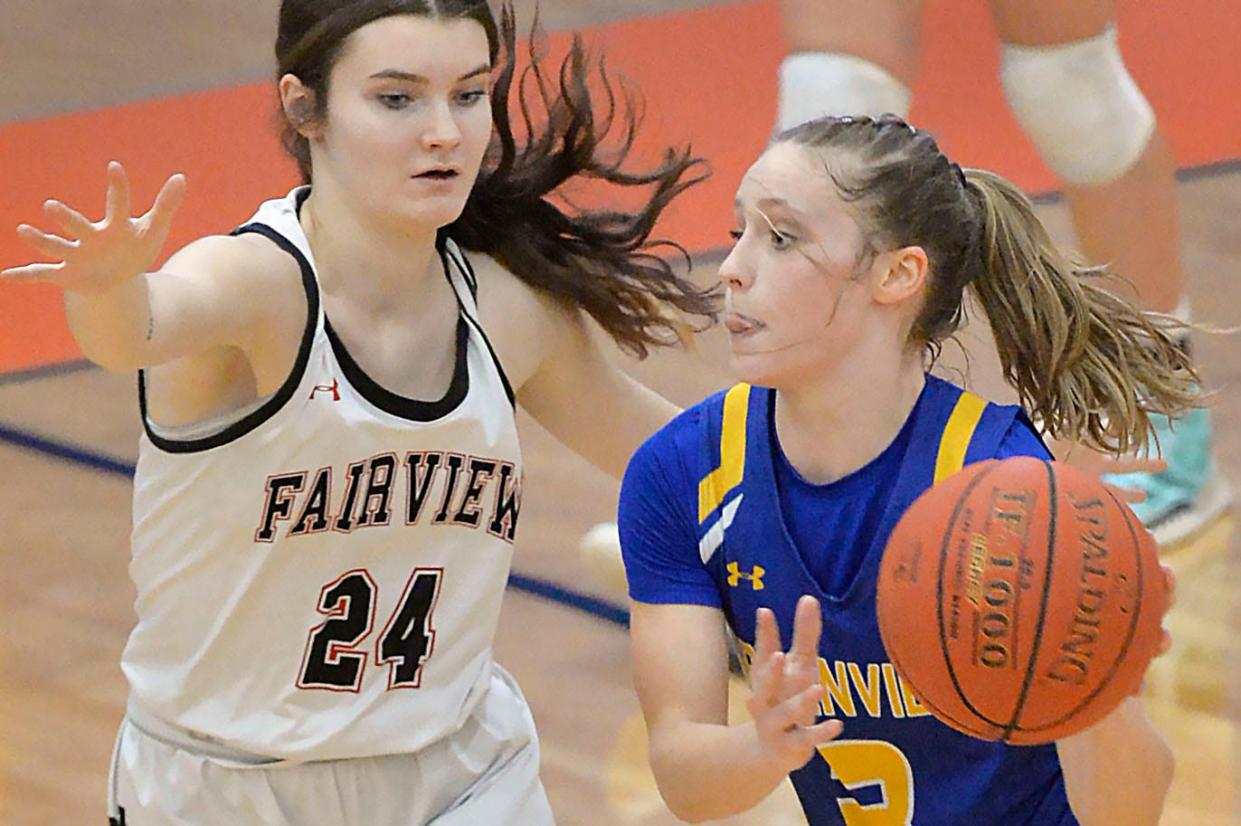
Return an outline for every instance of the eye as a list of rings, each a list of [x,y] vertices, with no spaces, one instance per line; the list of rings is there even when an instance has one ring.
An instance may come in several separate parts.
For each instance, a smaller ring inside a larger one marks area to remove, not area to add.
[[[778,250],[785,249],[792,245],[795,239],[791,236],[781,233],[773,229],[769,231],[769,236],[772,246]]]
[[[487,97],[489,93],[485,90],[472,90],[459,94],[457,97],[459,105],[470,106]]]
[[[410,103],[411,99],[409,96],[403,93],[380,93],[377,97],[381,104],[390,109],[397,110],[402,109]]]

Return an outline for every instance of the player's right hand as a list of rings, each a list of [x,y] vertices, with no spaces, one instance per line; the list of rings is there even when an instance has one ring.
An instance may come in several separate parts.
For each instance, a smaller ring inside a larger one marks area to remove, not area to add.
[[[822,619],[817,599],[804,595],[798,602],[795,613],[792,645],[787,654],[783,651],[774,614],[767,608],[758,609],[756,620],[755,651],[750,670],[751,696],[746,705],[756,725],[759,742],[765,758],[786,773],[798,769],[811,759],[817,746],[836,737],[844,727],[838,719],[816,723],[818,707],[822,697],[817,661]]]
[[[1099,478],[1105,486],[1123,501],[1133,504],[1144,502],[1147,493],[1139,489],[1126,487],[1103,481],[1103,477],[1136,473],[1158,474],[1167,469],[1167,461],[1159,457],[1134,453],[1117,456],[1110,455],[1080,444],[1056,439],[1051,446],[1051,450],[1058,461],[1075,467]]]
[[[36,263],[3,270],[0,279],[11,282],[39,282],[56,284],[68,290],[84,294],[104,292],[150,269],[157,259],[167,239],[174,215],[184,196],[187,182],[182,174],[173,175],[165,182],[149,211],[138,217],[131,216],[129,177],[119,162],[111,162],[108,167],[108,186],[104,219],[93,223],[79,212],[54,199],[44,203],[44,215],[59,227],[64,237],[24,224],[17,228],[18,235],[36,251],[59,263]]]

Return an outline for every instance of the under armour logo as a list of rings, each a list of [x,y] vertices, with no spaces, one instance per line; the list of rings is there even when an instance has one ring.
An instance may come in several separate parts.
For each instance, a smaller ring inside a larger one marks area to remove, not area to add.
[[[751,572],[747,573],[740,570],[737,562],[733,561],[728,563],[726,567],[729,574],[727,582],[730,587],[737,587],[742,579],[750,581],[752,589],[756,591],[765,588],[762,578],[767,571],[760,566],[754,565]]]
[[[316,385],[312,391],[309,398],[313,400],[320,391],[332,393],[332,400],[336,402],[340,401],[339,386],[338,380],[334,377],[332,385]]]

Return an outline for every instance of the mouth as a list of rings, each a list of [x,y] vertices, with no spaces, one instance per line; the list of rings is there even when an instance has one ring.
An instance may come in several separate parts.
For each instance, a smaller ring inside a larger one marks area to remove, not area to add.
[[[739,313],[734,312],[730,312],[723,318],[723,324],[732,336],[743,336],[761,329],[764,325],[759,321]]]
[[[455,167],[447,166],[443,166],[430,169],[412,176],[414,179],[434,181],[447,181],[452,180],[461,175],[460,170]]]

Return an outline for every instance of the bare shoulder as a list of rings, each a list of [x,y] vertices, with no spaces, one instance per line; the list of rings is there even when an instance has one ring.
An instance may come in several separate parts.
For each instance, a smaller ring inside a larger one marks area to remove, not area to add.
[[[488,305],[497,305],[496,309],[505,308],[505,315],[520,315],[530,314],[540,316],[546,313],[560,314],[570,309],[566,303],[554,296],[527,283],[490,255],[476,252],[464,251],[478,279],[480,312],[485,312],[484,307]]]
[[[172,255],[160,270],[192,279],[208,278],[227,282],[231,285],[259,289],[297,286],[301,280],[298,264],[291,256],[265,237],[250,233],[239,235],[213,235],[204,237],[190,243]]]
[[[581,310],[569,302],[525,282],[492,257],[483,253],[464,251],[478,279],[478,301],[480,320],[499,357],[514,388],[520,388],[552,352],[565,345],[570,335],[585,324]]]
[[[172,255],[151,279],[152,291],[159,290],[157,279],[169,278],[169,295],[174,295],[182,325],[191,323],[209,334],[181,332],[198,340],[213,336],[220,344],[195,351],[161,366],[152,376],[152,386],[167,391],[152,400],[154,417],[165,423],[199,420],[204,414],[218,412],[214,406],[223,398],[252,398],[272,392],[286,380],[306,331],[309,308],[297,260],[261,235],[245,234],[237,236],[209,236],[196,240]]]
[[[256,234],[243,234],[236,236],[208,236],[194,241],[174,254],[161,268],[161,272],[188,282],[194,295],[201,303],[211,305],[220,323],[236,328],[239,339],[249,341],[246,350],[283,352],[285,342],[299,340],[305,324],[307,305],[300,267],[294,258],[267,238]]]

